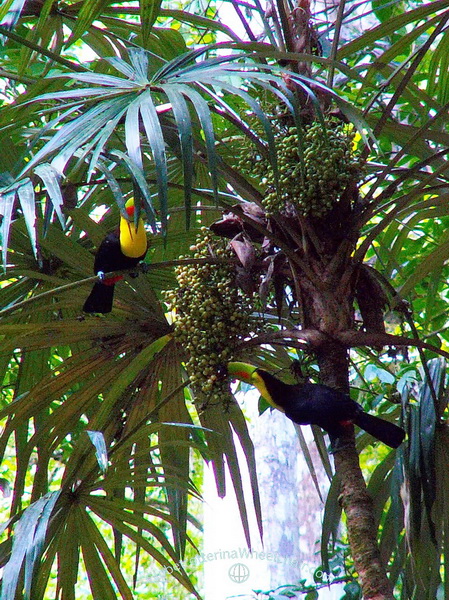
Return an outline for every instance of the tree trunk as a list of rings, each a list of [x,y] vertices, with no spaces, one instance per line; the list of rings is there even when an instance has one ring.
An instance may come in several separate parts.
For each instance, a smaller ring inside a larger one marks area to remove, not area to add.
[[[315,233],[321,245],[322,253],[318,257],[314,251],[306,252],[304,256],[314,277],[314,282],[298,269],[296,276],[302,299],[303,323],[305,327],[319,331],[325,341],[318,342],[313,349],[315,353],[320,371],[320,382],[349,394],[349,358],[347,348],[334,341],[336,333],[354,328],[354,299],[359,268],[352,260],[351,256],[357,237],[356,231],[351,228],[349,214],[344,228],[344,219],[336,211],[332,217],[322,222],[320,227],[315,227]],[[380,559],[372,500],[367,491],[355,446],[354,431],[352,427],[344,440],[340,438],[342,448],[334,453],[335,470],[341,486],[340,503],[346,514],[349,543],[356,570],[359,576],[365,600],[393,600],[392,588]]]
[[[348,537],[355,568],[359,576],[365,600],[394,600],[392,588],[381,560],[377,542],[377,533],[373,510],[373,502],[367,491],[355,446],[354,431],[353,428],[342,442],[342,447],[334,453],[334,462],[336,474],[340,481],[340,503],[346,514]],[[349,389],[348,376],[348,354],[346,349],[336,344],[330,344],[317,350],[317,355],[322,383],[341,390],[347,393]]]

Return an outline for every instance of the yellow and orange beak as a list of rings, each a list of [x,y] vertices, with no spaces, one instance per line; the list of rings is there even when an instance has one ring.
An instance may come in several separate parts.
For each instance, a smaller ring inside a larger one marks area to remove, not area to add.
[[[229,362],[227,368],[229,376],[254,386],[265,400],[273,407],[283,411],[281,407],[276,404],[268,391],[263,377],[264,371],[251,364],[240,362]]]
[[[253,384],[253,375],[257,368],[253,365],[247,363],[239,362],[229,362],[227,365],[227,370],[230,377],[237,379],[250,384]]]
[[[120,246],[122,251],[125,256],[135,258],[139,258],[144,256],[147,250],[147,237],[145,229],[144,222],[140,216],[136,227],[133,222],[134,214],[134,199],[130,198],[125,204],[126,218],[122,215],[120,217]]]
[[[130,221],[132,221],[134,217],[135,207],[134,202],[134,198],[130,197],[125,204],[125,211],[128,216]]]

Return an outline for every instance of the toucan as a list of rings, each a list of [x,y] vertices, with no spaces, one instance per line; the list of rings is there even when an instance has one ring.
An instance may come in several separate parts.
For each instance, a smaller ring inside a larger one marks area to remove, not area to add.
[[[402,442],[405,436],[405,431],[400,427],[383,419],[366,413],[359,404],[351,399],[349,395],[323,384],[302,383],[293,385],[285,383],[266,371],[249,364],[240,362],[230,362],[227,366],[227,371],[230,376],[255,386],[270,405],[282,412],[295,423],[300,425],[311,424],[318,425],[329,434],[331,445],[335,450],[339,445],[338,439],[347,432],[348,426],[355,424],[376,438],[392,448],[397,448]]]
[[[130,198],[125,205],[126,217],[121,214],[119,227],[107,235],[100,245],[95,256],[94,267],[95,274],[101,276],[109,272],[131,268],[135,266],[144,258],[147,251],[147,237],[143,221],[140,217],[136,226],[134,222],[134,199]],[[90,294],[84,304],[83,311],[89,313],[109,313],[112,309],[115,282],[123,279],[123,275],[117,275],[95,283]]]

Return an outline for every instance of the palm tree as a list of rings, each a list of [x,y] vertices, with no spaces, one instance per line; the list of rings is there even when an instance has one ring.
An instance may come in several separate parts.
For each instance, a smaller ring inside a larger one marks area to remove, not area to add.
[[[350,432],[344,448],[334,454],[335,476],[319,429],[313,432],[332,482],[327,501],[322,542],[324,563],[339,518],[338,499],[344,510],[352,560],[366,598],[391,598],[395,584],[404,596],[433,597],[441,584],[440,568],[446,552],[445,484],[444,363],[434,355],[447,356],[445,312],[447,189],[446,73],[448,2],[340,2],[335,14],[326,9],[312,15],[309,2],[231,3],[246,32],[241,37],[220,20],[220,11],[143,2],[131,6],[105,2],[15,1],[0,8],[4,86],[0,124],[2,137],[0,210],[5,272],[0,290],[3,346],[1,365],[4,382],[2,453],[15,472],[8,537],[1,546],[4,568],[2,598],[14,598],[22,588],[26,597],[44,598],[53,584],[61,598],[74,598],[81,561],[94,598],[133,598],[132,585],[122,569],[130,541],[136,547],[135,580],[141,555],[148,555],[172,573],[191,594],[198,595],[179,559],[192,550],[194,517],[187,508],[200,495],[190,472],[194,454],[212,462],[220,495],[225,495],[225,465],[229,469],[249,543],[248,520],[233,432],[238,435],[251,475],[255,514],[261,522],[253,448],[241,410],[211,370],[188,389],[185,369],[201,360],[201,346],[169,319],[172,304],[182,319],[196,319],[193,305],[177,305],[192,276],[200,287],[205,272],[227,279],[237,263],[240,282],[226,300],[249,312],[241,330],[217,338],[231,356],[244,357],[271,370],[286,369],[297,356],[307,375],[335,388],[348,392],[350,372],[357,374],[361,401],[368,405],[376,383],[366,381],[366,364],[400,381],[401,404],[380,400],[375,410],[407,426],[408,444],[386,455],[374,453],[378,462],[366,490],[358,453],[370,440]],[[117,287],[115,311],[107,318],[81,316],[81,307],[92,281],[92,250],[116,224],[126,198],[132,194],[145,211],[151,231],[146,273]],[[416,390],[402,382],[408,347],[422,366],[419,404]],[[220,237],[232,237],[232,252],[218,242],[200,245],[208,226]],[[399,490],[408,490],[406,526]],[[387,306],[400,318],[385,320]],[[209,401],[216,388],[221,402]]]

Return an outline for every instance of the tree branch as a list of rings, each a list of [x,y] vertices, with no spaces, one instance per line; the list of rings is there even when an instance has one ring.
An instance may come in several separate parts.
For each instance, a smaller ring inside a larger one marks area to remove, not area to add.
[[[226,258],[206,258],[177,259],[179,260],[162,261],[157,263],[141,263],[135,267],[129,269],[107,272],[101,278],[97,275],[95,275],[72,282],[35,295],[13,305],[0,310],[0,318],[8,314],[40,300],[44,298],[48,298],[86,284],[93,283],[109,278],[138,272],[145,273],[151,270],[161,268],[169,268],[180,265],[187,264],[241,264],[237,258],[234,260]]]
[[[297,340],[302,340],[314,349],[337,342],[341,344],[346,348],[351,348],[363,346],[401,346],[422,348],[430,350],[449,359],[449,353],[433,345],[416,338],[387,334],[348,330],[336,333],[331,336],[314,329],[281,329],[278,331],[261,334],[243,342],[240,347],[250,347],[270,343],[280,343],[284,340],[292,339]]]
[[[430,350],[449,359],[449,353],[428,343],[416,338],[409,338],[405,336],[400,336],[384,333],[372,333],[348,330],[335,334],[335,338],[348,348],[363,346],[402,346],[422,348]]]

